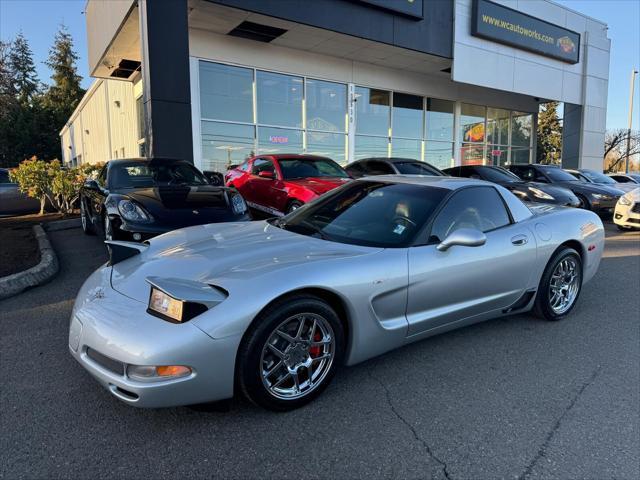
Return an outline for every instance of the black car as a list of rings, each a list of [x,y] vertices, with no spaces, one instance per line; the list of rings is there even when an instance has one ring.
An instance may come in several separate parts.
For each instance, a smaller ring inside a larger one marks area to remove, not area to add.
[[[536,202],[566,206],[577,207],[581,204],[579,200],[569,189],[540,182],[530,182],[524,181],[512,173],[502,167],[494,166],[469,165],[449,168],[444,170],[444,173],[457,177],[476,178],[498,184],[508,189],[523,201]]]
[[[600,214],[612,214],[619,197],[624,193],[622,191],[603,185],[584,183],[575,178],[575,177],[557,166],[537,164],[513,164],[505,167],[510,171],[515,174],[523,180],[551,184],[569,189],[577,196],[580,201],[580,207],[591,210]]]
[[[439,169],[428,163],[413,159],[393,157],[392,158],[380,157],[374,157],[370,158],[366,158],[353,162],[344,168],[353,178],[359,178],[365,176],[383,175],[394,174],[444,176],[445,174]]]
[[[213,186],[200,171],[187,161],[154,158],[146,159],[111,160],[105,165],[96,179],[87,180],[81,189],[80,198],[82,227],[85,233],[92,234],[99,232],[108,240],[131,240],[140,241],[178,228],[209,223],[251,220],[245,201],[237,191],[223,186]]]

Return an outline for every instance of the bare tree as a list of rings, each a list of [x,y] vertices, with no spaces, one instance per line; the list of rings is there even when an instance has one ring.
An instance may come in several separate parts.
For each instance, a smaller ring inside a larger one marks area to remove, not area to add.
[[[624,170],[625,163],[627,158],[627,129],[607,130],[605,137],[604,160],[605,171],[608,173]],[[640,131],[632,131],[630,139],[629,158],[631,164],[635,156],[640,154]]]

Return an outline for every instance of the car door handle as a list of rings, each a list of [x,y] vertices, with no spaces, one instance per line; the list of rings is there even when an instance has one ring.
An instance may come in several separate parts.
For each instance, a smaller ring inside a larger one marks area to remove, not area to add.
[[[527,244],[528,240],[527,236],[523,234],[519,234],[511,238],[511,241],[513,245],[519,246]]]

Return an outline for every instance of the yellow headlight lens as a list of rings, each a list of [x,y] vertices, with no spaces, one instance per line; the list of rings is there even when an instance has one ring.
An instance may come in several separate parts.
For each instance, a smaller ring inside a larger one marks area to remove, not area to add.
[[[152,287],[149,309],[154,311],[179,322],[182,322],[184,303],[171,297],[164,292],[154,287]]]

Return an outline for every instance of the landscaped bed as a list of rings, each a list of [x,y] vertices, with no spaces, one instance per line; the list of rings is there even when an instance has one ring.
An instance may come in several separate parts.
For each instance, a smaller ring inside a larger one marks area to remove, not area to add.
[[[40,255],[37,241],[34,235],[33,226],[40,223],[46,223],[64,218],[72,218],[77,215],[63,217],[60,213],[55,213],[40,215],[30,215],[15,217],[0,218],[0,277],[2,277],[23,271],[35,266],[40,262]]]

